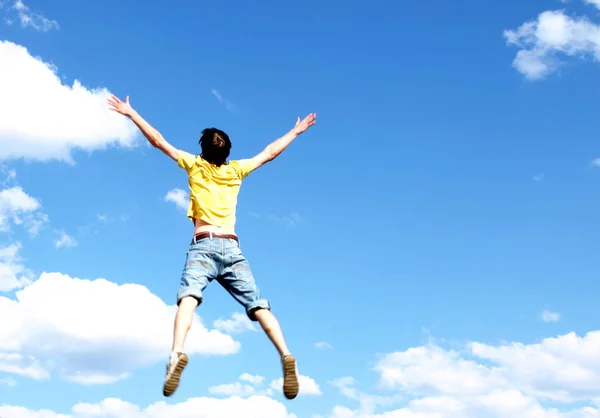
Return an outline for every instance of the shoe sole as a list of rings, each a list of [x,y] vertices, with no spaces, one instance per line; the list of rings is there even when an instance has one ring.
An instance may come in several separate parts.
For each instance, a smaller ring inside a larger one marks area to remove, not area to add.
[[[298,394],[299,389],[299,385],[298,378],[296,372],[296,362],[294,358],[291,357],[284,359],[284,377],[283,390],[284,394],[287,399],[294,399]]]
[[[168,380],[164,384],[163,391],[163,395],[168,397],[172,395],[177,389],[180,383],[181,375],[183,371],[187,365],[189,360],[187,354],[182,354],[177,363],[173,372]]]

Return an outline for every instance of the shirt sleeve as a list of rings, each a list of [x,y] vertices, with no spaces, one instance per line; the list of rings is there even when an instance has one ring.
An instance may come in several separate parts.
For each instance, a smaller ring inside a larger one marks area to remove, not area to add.
[[[247,176],[255,169],[254,162],[250,159],[243,159],[245,160],[240,160],[236,161],[237,168],[241,179],[243,179]]]
[[[196,157],[193,155],[184,151],[179,150],[178,153],[178,166],[184,169],[189,173],[190,171],[194,166],[196,162]]]

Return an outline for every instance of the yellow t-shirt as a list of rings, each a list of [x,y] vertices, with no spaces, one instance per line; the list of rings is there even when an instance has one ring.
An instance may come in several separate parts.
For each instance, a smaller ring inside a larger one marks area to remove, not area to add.
[[[184,168],[188,174],[188,178],[190,194],[190,203],[187,215],[192,221],[199,219],[211,225],[220,227],[227,233],[234,233],[236,218],[236,212],[237,198],[242,181],[253,169],[251,160],[231,161],[224,165],[217,167],[209,163],[200,156],[195,156],[183,151],[178,151],[178,166]]]

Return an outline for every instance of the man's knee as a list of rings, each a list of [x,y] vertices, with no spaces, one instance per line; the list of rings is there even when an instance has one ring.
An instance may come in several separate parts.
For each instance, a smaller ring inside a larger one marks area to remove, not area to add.
[[[246,308],[247,315],[251,321],[258,321],[266,315],[270,314],[270,306],[268,302],[263,300],[258,303],[254,304]]]
[[[202,300],[202,298],[194,295],[186,295],[188,296],[183,296],[178,300],[177,304],[179,308],[182,308],[195,309],[198,307]]]
[[[268,309],[260,307],[252,309],[248,312],[248,316],[251,320],[256,321],[260,320],[264,315],[265,313],[269,311]]]
[[[201,287],[192,285],[193,286],[184,286],[180,287],[177,293],[177,304],[180,308],[182,304],[185,300],[185,306],[189,306],[195,304],[194,308],[201,304],[203,299],[203,295]]]

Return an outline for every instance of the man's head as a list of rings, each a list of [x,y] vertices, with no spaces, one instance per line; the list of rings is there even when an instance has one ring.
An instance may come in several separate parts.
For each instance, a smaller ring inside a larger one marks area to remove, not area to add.
[[[202,135],[199,142],[201,146],[202,154],[201,153],[202,158],[208,162],[217,166],[218,167],[225,164],[228,157],[229,157],[231,146],[231,142],[227,134],[221,130],[214,128],[207,128],[202,131]]]

